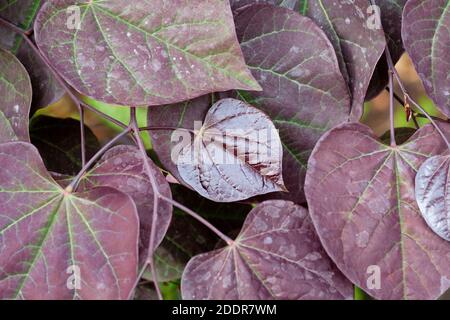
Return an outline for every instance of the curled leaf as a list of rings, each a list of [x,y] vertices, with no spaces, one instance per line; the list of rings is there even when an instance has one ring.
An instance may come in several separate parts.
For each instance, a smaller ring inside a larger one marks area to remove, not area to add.
[[[28,74],[24,67],[14,55],[0,48],[0,127],[0,132],[5,134],[0,135],[0,142],[7,142],[15,139],[11,132],[11,128],[19,140],[29,141],[28,122],[32,96],[31,82]]]
[[[450,241],[450,198],[448,190],[450,186],[449,178],[450,168],[450,157],[446,155],[432,157],[425,161],[420,168],[415,179],[415,186],[417,202],[423,217],[429,226],[434,232],[445,240]]]
[[[378,299],[436,299],[450,287],[450,244],[439,237],[429,229],[421,215],[415,199],[414,180],[417,170],[426,159],[445,150],[445,144],[432,126],[421,127],[404,145],[391,147],[381,143],[369,128],[360,124],[347,124],[331,130],[321,138],[310,158],[305,188],[310,214],[323,245],[340,270],[354,283],[372,296]]]
[[[137,273],[137,245],[139,224],[135,206],[131,198],[123,193],[108,187],[101,187],[78,193],[67,193],[52,179],[45,167],[36,149],[30,144],[19,142],[0,144],[0,161],[3,167],[0,173],[0,298],[5,299],[126,299],[132,289]]]
[[[406,50],[410,56],[421,79],[428,95],[432,98],[436,105],[447,117],[450,116],[450,83],[449,79],[450,69],[450,62],[448,58],[450,55],[450,39],[449,35],[450,23],[450,2],[447,0],[409,0],[406,5],[403,14],[403,21],[402,32],[403,40]]]
[[[239,92],[239,98],[255,106],[269,115],[279,131],[283,147],[283,163],[284,177],[289,194],[275,196],[286,197],[298,203],[304,202],[303,186],[308,157],[316,142],[325,131],[336,125],[348,120],[351,110],[349,92],[341,73],[334,49],[324,33],[312,20],[290,10],[269,5],[254,5],[243,8],[235,17],[237,32],[245,58],[251,71],[263,88],[261,93]]]
[[[291,202],[281,200],[265,201],[259,205],[250,212],[239,235],[233,245],[194,257],[189,263],[184,272],[182,280],[182,295],[184,299],[226,299],[235,300],[262,299],[348,299],[352,297],[352,285],[339,271],[333,264],[324,251],[315,232],[307,211]]]
[[[231,202],[246,199],[256,195],[285,190],[282,175],[282,147],[278,133],[269,117],[257,109],[236,99],[223,99],[214,104],[206,115],[203,125],[195,130],[193,140],[184,143],[176,160],[181,179],[203,196],[209,199],[220,202]],[[185,138],[191,138],[188,133]]]
[[[39,47],[65,80],[80,92],[93,98],[112,104],[142,106],[167,104],[187,100],[210,92],[234,89],[261,90],[246,67],[236,37],[232,15],[228,2],[221,0],[179,0],[175,3],[166,1],[122,0],[98,1],[78,0],[48,1],[40,11],[35,23],[36,40]],[[79,12],[80,24],[69,25],[71,18]]]

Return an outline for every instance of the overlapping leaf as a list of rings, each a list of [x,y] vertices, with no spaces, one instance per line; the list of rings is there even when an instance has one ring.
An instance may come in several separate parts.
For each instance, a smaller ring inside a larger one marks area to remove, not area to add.
[[[445,240],[450,241],[450,196],[448,191],[450,187],[449,177],[450,169],[450,157],[447,155],[438,155],[430,158],[422,164],[417,174],[415,181],[415,186],[417,202],[423,217],[429,226],[434,232]]]
[[[339,271],[333,264],[324,251],[315,232],[307,211],[291,202],[280,200],[275,200],[262,203],[250,212],[242,229],[234,244],[224,248],[194,257],[189,263],[184,272],[182,282],[182,294],[184,299],[344,299],[352,298],[352,285]]]
[[[33,89],[32,110],[39,108],[44,107],[60,99],[63,95],[64,91],[57,82],[52,73],[29,45],[25,42],[21,36],[14,33],[9,29],[0,24],[0,46],[12,52],[17,56],[29,73]],[[38,10],[46,0],[0,0],[0,16],[15,24],[24,30],[30,29],[33,23]]]
[[[350,100],[347,87],[340,71],[334,50],[323,31],[309,19],[287,9],[266,5],[255,5],[242,9],[235,18],[238,36],[247,62],[254,76],[260,83],[264,91],[260,93],[241,93],[240,97],[268,114],[280,131],[280,135],[284,149],[283,160],[284,177],[289,195],[280,195],[298,203],[304,201],[303,187],[308,156],[319,138],[327,129],[348,120],[350,113]]]
[[[30,80],[27,72],[23,66],[14,55],[4,50],[0,49],[0,126],[1,124],[0,132],[5,134],[0,136],[0,142],[7,142],[15,139],[11,134],[11,128],[19,140],[29,141],[28,122],[32,96],[32,92]]]
[[[136,205],[140,221],[140,242],[139,249],[140,263],[143,264],[147,261],[149,253],[150,238],[153,218],[153,191],[151,183],[146,173],[142,156],[137,148],[132,146],[116,146],[105,153],[97,165],[87,173],[83,180],[83,187],[88,190],[97,186],[105,186],[114,188],[128,195],[132,198]],[[170,224],[172,216],[172,206],[166,202],[160,201],[158,207],[156,233],[154,237],[154,247],[150,252],[153,252],[155,248],[159,246],[165,235]],[[172,197],[169,185],[159,169],[154,165],[152,161],[148,158],[149,163],[158,186],[158,191],[163,195],[169,198]]]
[[[282,147],[278,133],[269,117],[257,109],[241,101],[229,98],[220,100],[209,109],[202,126],[196,129],[192,141],[183,142],[176,159],[178,170],[182,179],[201,195],[214,201],[221,202],[231,202],[246,199],[257,195],[280,191],[285,191],[282,174]],[[184,138],[190,138],[189,134]]]
[[[412,60],[428,94],[433,100],[437,106],[446,116],[450,116],[450,61],[448,58],[450,55],[450,2],[447,0],[411,0],[406,3],[403,15],[403,19],[402,34],[405,47]]]
[[[36,146],[40,153],[48,170],[62,174],[75,175],[81,170],[81,144],[80,125],[79,121],[72,119],[61,119],[44,116],[39,116],[31,121],[30,128],[31,142]],[[86,156],[89,160],[100,148],[97,138],[89,128],[85,125],[85,144]]]
[[[382,144],[367,127],[359,124],[347,124],[331,130],[321,138],[310,159],[305,189],[311,216],[324,247],[340,269],[351,281],[374,297],[381,299],[436,299],[450,287],[450,244],[439,237],[427,226],[421,215],[415,199],[414,179],[420,166],[429,156],[437,154],[446,148],[440,136],[429,126],[421,128],[403,146],[391,147]]]
[[[88,299],[123,299],[128,297],[137,274],[137,245],[139,224],[135,205],[129,196],[109,187],[101,187],[78,193],[67,193],[50,177],[36,149],[30,144],[19,142],[0,144],[0,161],[2,165],[0,176],[0,296],[4,299],[71,299],[75,298]]]
[[[40,48],[66,80],[80,92],[101,101],[123,105],[157,105],[179,102],[211,92],[233,89],[259,90],[260,88],[246,67],[236,38],[231,11],[227,1],[219,0],[206,1],[202,0],[152,1],[143,1],[113,0],[109,1],[66,0],[45,3],[38,16],[35,25],[36,39]],[[76,10],[67,11],[74,6],[78,8],[80,15],[80,24],[68,29],[67,24],[68,16],[76,14]]]

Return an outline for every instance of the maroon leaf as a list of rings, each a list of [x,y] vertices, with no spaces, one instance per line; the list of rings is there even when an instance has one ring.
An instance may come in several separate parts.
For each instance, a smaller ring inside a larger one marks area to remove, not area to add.
[[[28,119],[31,105],[32,93],[30,79],[26,70],[13,54],[0,49],[0,134],[0,142],[7,142],[15,139],[11,133],[11,128],[19,140],[29,141],[28,124]]]
[[[347,124],[331,130],[321,138],[310,158],[305,187],[311,217],[324,247],[340,269],[351,281],[374,297],[380,299],[436,299],[450,286],[450,244],[440,238],[430,230],[421,216],[415,199],[414,182],[416,172],[427,157],[440,153],[446,147],[441,138],[429,125],[417,131],[404,145],[395,147],[386,146],[377,139],[369,128],[360,124]]]
[[[136,205],[140,221],[140,248],[139,253],[141,266],[148,258],[153,215],[153,191],[151,183],[145,171],[142,156],[137,148],[132,146],[118,146],[109,150],[102,158],[99,162],[84,178],[84,187],[88,190],[93,187],[98,186],[105,186],[115,188],[128,195],[132,198]],[[154,240],[154,248],[158,247],[165,235],[169,227],[172,216],[172,206],[165,202],[160,200],[157,215],[157,223],[156,232]],[[172,197],[169,185],[158,167],[148,158],[149,163],[157,182],[159,192],[166,197],[170,198]]]
[[[184,272],[182,282],[182,294],[184,299],[339,299],[352,297],[352,285],[339,271],[333,264],[324,251],[316,235],[307,211],[291,202],[280,200],[275,200],[262,203],[250,212],[242,229],[234,244],[224,248],[194,257],[189,263]]]
[[[447,0],[411,0],[406,3],[403,15],[403,21],[402,32],[403,40],[406,50],[410,56],[428,94],[433,100],[438,108],[447,116],[450,116],[450,83],[449,79],[450,69],[450,62],[448,58],[450,55],[450,39],[449,35],[450,23],[450,2]]]
[[[283,160],[284,176],[289,195],[277,195],[299,203],[304,201],[303,187],[308,157],[316,142],[325,131],[338,124],[347,121],[351,110],[348,90],[340,71],[334,50],[323,31],[309,19],[287,9],[264,5],[255,5],[242,9],[235,18],[237,31],[245,58],[254,76],[260,83],[264,91],[260,93],[240,93],[240,98],[266,112],[279,130],[284,149]]]
[[[285,190],[282,175],[282,147],[278,133],[269,117],[257,109],[236,99],[223,99],[214,104],[208,112],[201,128],[196,128],[195,134],[192,141],[184,142],[179,154],[175,154],[175,158],[181,178],[202,196],[217,202],[231,202],[246,199],[256,195]]]
[[[36,39],[39,47],[55,67],[70,84],[80,92],[96,99],[114,104],[138,106],[143,105],[158,105],[179,102],[211,92],[233,89],[261,90],[246,67],[236,38],[231,11],[228,2],[221,0],[178,0],[170,2],[137,0],[132,2],[127,0],[96,1],[80,0],[63,0],[47,2],[38,14],[35,25]],[[75,5],[79,8],[81,19],[80,24],[71,29],[67,27],[69,13],[66,9]]]
[[[449,178],[450,166],[450,159],[448,155],[446,156],[435,156],[430,158],[423,163],[418,172],[415,181],[415,186],[417,202],[423,217],[429,226],[434,232],[445,240],[450,241],[450,200],[448,190],[450,186]]]
[[[122,299],[128,297],[137,274],[137,245],[139,224],[134,203],[128,196],[112,188],[102,187],[79,193],[67,193],[49,175],[36,149],[30,144],[19,142],[0,144],[0,162],[3,168],[0,173],[0,298],[7,299],[17,298],[22,299]]]

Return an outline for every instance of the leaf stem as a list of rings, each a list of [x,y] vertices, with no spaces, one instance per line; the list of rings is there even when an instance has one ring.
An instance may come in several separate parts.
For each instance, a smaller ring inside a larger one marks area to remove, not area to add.
[[[154,282],[154,286],[158,296],[159,300],[163,299],[161,291],[159,287],[159,283],[154,261],[155,237],[157,220],[158,216],[158,209],[160,194],[156,181],[156,179],[153,173],[149,163],[148,158],[144,144],[140,135],[140,133],[136,115],[136,108],[131,106],[130,111],[130,126],[132,129],[139,149],[143,158],[144,167],[151,184],[153,191],[153,207],[152,222],[150,234],[149,247],[149,251],[147,259],[143,267],[144,271],[146,267],[149,263]],[[141,277],[137,277],[135,288]]]
[[[385,51],[388,65],[390,72],[389,72],[396,80],[401,90],[404,95],[406,101],[404,102],[406,103],[410,102],[429,120],[436,130],[440,135],[446,144],[448,149],[450,150],[450,142],[431,116],[427,112],[424,108],[419,105],[408,93],[396,69],[391,56],[388,46],[387,45]]]
[[[393,73],[390,69],[389,72],[389,105],[390,135],[390,143],[391,147],[396,147],[397,145],[395,137],[395,133],[394,114],[394,90]]]

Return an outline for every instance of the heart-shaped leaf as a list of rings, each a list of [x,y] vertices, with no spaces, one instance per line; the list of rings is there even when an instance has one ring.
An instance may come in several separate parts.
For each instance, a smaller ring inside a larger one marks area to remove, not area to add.
[[[219,0],[206,1],[202,0],[179,0],[175,2],[138,0],[134,1],[122,0],[99,1],[95,0],[64,0],[47,2],[38,14],[35,25],[36,40],[39,47],[55,67],[70,84],[80,92],[98,100],[113,104],[139,106],[168,104],[186,100],[211,92],[233,89],[261,90],[246,67],[236,38],[231,10],[227,1]],[[80,23],[68,29],[68,18],[79,11]]]
[[[235,241],[231,246],[194,257],[189,263],[185,270],[182,280],[182,295],[184,299],[317,299],[347,299],[352,297],[352,285],[339,271],[333,264],[324,251],[315,232],[308,213],[305,209],[290,202],[282,200],[265,201],[251,211],[245,222],[241,232]]]
[[[0,142],[7,142],[12,140],[10,129],[12,129],[19,140],[29,141],[28,122],[32,96],[32,90],[29,75],[23,66],[15,56],[4,50],[0,49],[0,124],[4,124],[0,130],[8,134],[0,135]],[[9,121],[9,127],[7,123]]]
[[[38,148],[39,152],[43,159],[47,169],[53,172],[57,172],[61,174],[74,175],[78,173],[81,169],[81,146],[80,125],[79,121],[69,118],[65,119],[61,119],[44,116],[35,117],[31,122],[30,127],[31,142]],[[89,127],[85,126],[85,144],[86,156],[89,160],[100,148],[98,140]]]
[[[450,23],[450,1],[446,0],[409,0],[404,9],[402,31],[403,40],[406,50],[410,56],[428,94],[433,100],[438,108],[447,116],[450,116],[450,61],[448,58],[450,55],[450,39],[449,35]]]
[[[450,198],[448,190],[450,186],[449,178],[450,180],[450,157],[447,155],[441,155],[432,157],[425,161],[420,168],[415,179],[415,186],[417,202],[423,217],[429,226],[434,232],[445,240],[450,241]]]
[[[221,100],[214,104],[208,112],[201,128],[196,128],[193,140],[188,142],[181,148],[176,161],[181,178],[202,196],[217,202],[231,202],[246,199],[257,195],[280,191],[285,191],[282,175],[282,147],[278,133],[269,117],[257,109],[238,100],[229,98]]]
[[[141,266],[147,261],[149,253],[150,238],[153,218],[153,191],[151,183],[146,173],[142,156],[138,149],[132,146],[116,146],[105,153],[97,165],[87,173],[82,181],[82,186],[88,190],[96,186],[105,186],[115,188],[128,195],[132,198],[136,205],[140,221],[140,238],[139,253]],[[169,227],[172,216],[172,206],[166,202],[160,201],[158,207],[156,233],[154,239],[154,247],[151,253],[161,243]],[[148,157],[147,158],[158,186],[158,191],[166,197],[171,198],[172,196],[169,185],[161,172]]]
[[[240,98],[266,112],[280,131],[280,135],[284,149],[283,158],[284,177],[289,194],[276,196],[286,197],[298,203],[304,202],[303,186],[308,157],[316,142],[325,131],[336,125],[348,120],[351,108],[348,90],[341,74],[334,50],[323,31],[310,20],[290,10],[269,5],[255,5],[242,9],[235,17],[237,32],[245,58],[253,74],[263,88],[262,93],[240,93]]]
[[[392,147],[382,144],[369,128],[360,124],[348,124],[331,130],[321,138],[310,158],[305,188],[310,214],[323,245],[340,270],[354,283],[377,299],[437,299],[450,285],[450,244],[439,237],[430,230],[421,216],[415,199],[414,179],[420,166],[429,156],[438,154],[446,148],[440,136],[429,126],[421,128],[402,146]]]
[[[139,224],[135,206],[130,197],[112,188],[101,187],[78,193],[67,193],[49,175],[37,151],[31,144],[20,142],[0,144],[0,161],[2,165],[0,176],[0,298],[7,299],[15,298],[24,299],[123,299],[128,297],[137,274],[137,245]]]
[[[63,96],[64,91],[55,79],[52,73],[35,52],[21,36],[14,33],[8,28],[0,24],[0,46],[10,51],[16,55],[29,73],[33,89],[32,110],[47,106],[59,100]],[[31,28],[38,10],[46,0],[0,0],[0,17],[4,18],[18,26],[24,30],[27,30]]]

